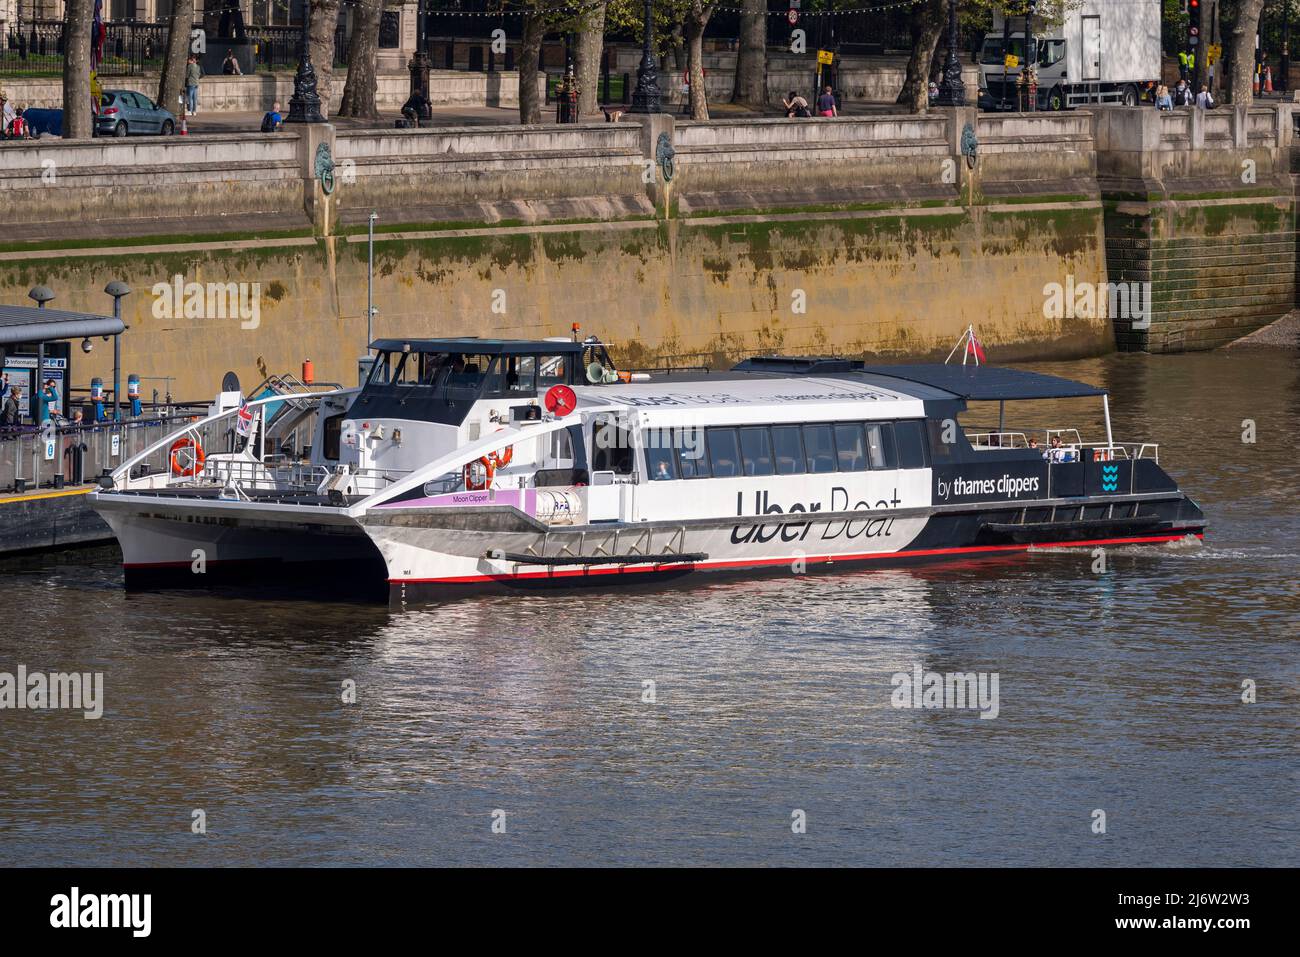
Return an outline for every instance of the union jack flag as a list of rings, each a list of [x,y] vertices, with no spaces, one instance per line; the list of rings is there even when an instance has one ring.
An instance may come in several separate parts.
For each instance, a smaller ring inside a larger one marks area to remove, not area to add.
[[[248,405],[247,399],[243,397],[236,419],[236,434],[244,438],[250,434],[254,415],[253,411]]]

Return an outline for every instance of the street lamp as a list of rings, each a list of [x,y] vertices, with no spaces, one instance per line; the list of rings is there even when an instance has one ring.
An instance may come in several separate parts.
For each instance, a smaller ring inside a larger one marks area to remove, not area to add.
[[[652,52],[653,22],[652,0],[645,0],[643,29],[644,33],[642,58],[637,71],[637,82],[629,112],[636,113],[655,114],[661,112],[661,92],[659,88],[657,69]]]
[[[300,45],[300,59],[294,81],[294,91],[289,102],[289,113],[285,123],[321,123],[325,122],[320,110],[321,104],[320,97],[317,91],[317,78],[310,58],[310,13],[309,0],[303,0],[302,29]]]
[[[427,45],[426,32],[426,13],[424,0],[419,0],[417,7],[417,47],[408,65],[410,76],[410,95],[402,109],[403,115],[412,112],[422,121],[432,119],[431,103],[428,97],[430,65],[426,49]]]
[[[944,106],[965,106],[965,89],[961,74],[961,65],[957,55],[958,33],[957,0],[948,0],[948,50],[942,79],[939,86],[936,104]]]

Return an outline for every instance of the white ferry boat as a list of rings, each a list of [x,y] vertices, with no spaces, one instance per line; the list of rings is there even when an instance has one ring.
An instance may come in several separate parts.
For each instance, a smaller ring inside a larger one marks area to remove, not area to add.
[[[379,339],[370,378],[359,389],[299,390],[254,401],[227,392],[208,415],[145,450],[102,479],[90,498],[121,542],[127,587],[200,586],[233,578],[271,584],[303,577],[329,596],[336,580],[372,582],[398,602],[448,596],[470,588],[626,583],[717,572],[800,571],[999,555],[1037,547],[1161,543],[1204,534],[1205,515],[1163,469],[1154,444],[1113,441],[1106,392],[1094,386],[1014,368],[935,364],[873,366],[845,359],[762,357],[745,360],[729,372],[618,373],[600,341],[464,339]],[[968,402],[1091,398],[1103,402],[1106,436],[1086,441],[1073,428],[966,430],[956,421]]]

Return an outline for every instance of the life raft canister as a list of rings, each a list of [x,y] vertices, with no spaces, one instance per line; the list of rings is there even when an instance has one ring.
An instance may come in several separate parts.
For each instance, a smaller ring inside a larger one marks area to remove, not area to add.
[[[192,437],[185,437],[175,441],[170,448],[170,464],[172,475],[179,477],[188,477],[193,476],[202,471],[206,458],[205,452],[200,443]],[[180,456],[183,451],[189,451],[191,460],[189,465],[183,465]]]

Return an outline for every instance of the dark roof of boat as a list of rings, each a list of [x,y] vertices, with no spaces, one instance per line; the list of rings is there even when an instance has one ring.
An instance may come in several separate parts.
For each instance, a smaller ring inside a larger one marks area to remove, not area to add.
[[[858,371],[864,374],[922,385],[973,401],[1001,401],[1104,396],[1107,390],[1081,382],[1018,368],[971,364],[965,365],[929,363],[893,365],[862,366]]]
[[[371,349],[393,352],[440,353],[460,353],[482,355],[529,355],[571,353],[580,353],[584,347],[584,343],[565,340],[517,340],[462,337],[447,339],[377,339],[370,344]]]

